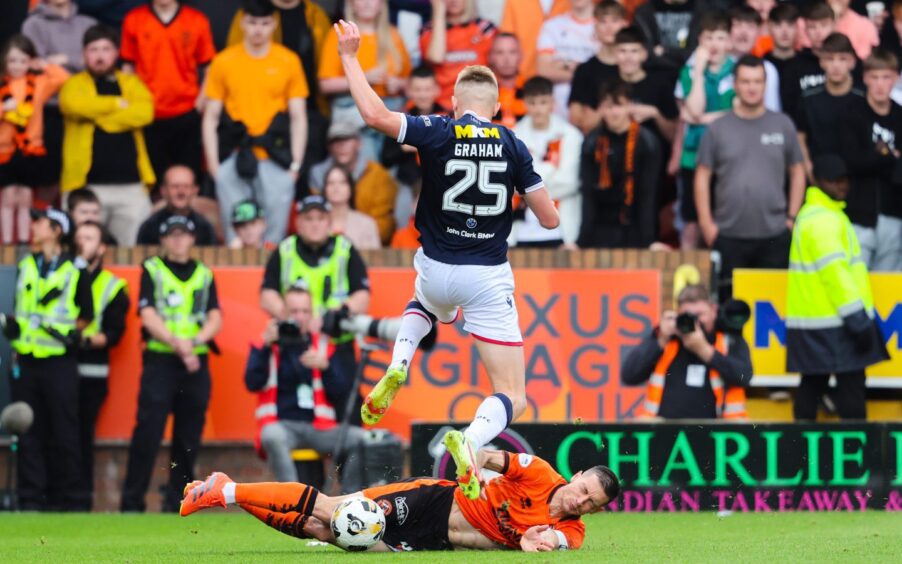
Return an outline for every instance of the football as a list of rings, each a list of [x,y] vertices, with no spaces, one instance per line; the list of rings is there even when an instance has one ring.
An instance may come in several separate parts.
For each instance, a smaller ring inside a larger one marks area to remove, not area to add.
[[[349,551],[363,551],[374,545],[381,540],[385,529],[385,517],[382,509],[373,501],[364,497],[354,497],[341,502],[334,511],[331,520],[331,527],[336,543],[342,548]]]

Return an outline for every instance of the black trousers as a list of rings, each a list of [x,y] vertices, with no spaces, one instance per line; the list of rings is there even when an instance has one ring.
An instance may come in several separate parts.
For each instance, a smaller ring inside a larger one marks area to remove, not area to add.
[[[838,415],[844,420],[866,420],[866,380],[864,370],[852,372],[836,374],[836,392],[832,397],[835,403]],[[798,421],[812,421],[816,419],[818,407],[821,399],[828,390],[829,380],[829,374],[803,374],[796,395],[794,406],[794,418]]]
[[[20,438],[18,462],[18,494],[21,510],[39,510],[47,509],[78,510],[82,508],[80,497],[81,469],[79,444],[78,391],[79,378],[75,355],[68,355],[39,359],[25,355],[18,357],[19,377],[12,379],[12,396],[14,401],[23,401],[30,405],[34,413],[34,421],[28,432]]]
[[[94,478],[94,458],[95,428],[100,409],[108,393],[108,387],[107,378],[94,378],[80,377],[79,388],[79,415],[80,421],[79,428],[81,452],[81,481],[82,499],[85,504],[84,511],[90,511],[93,504]]]
[[[164,496],[163,511],[177,511],[184,486],[194,479],[194,465],[200,445],[211,388],[211,381],[206,354],[201,356],[201,370],[189,374],[178,356],[171,354],[145,352],[143,356],[143,368],[138,403],[137,419],[129,449],[127,469],[121,504],[121,511],[145,511],[145,496],[148,489],[168,416],[173,413],[173,423],[169,470],[169,482]]]
[[[185,165],[193,171],[198,182],[200,181],[202,155],[201,132],[201,117],[196,111],[192,110],[184,114],[170,118],[156,120],[144,130],[149,157],[157,178],[157,184],[162,183],[165,171],[172,165]]]
[[[721,301],[732,298],[732,282],[733,270],[737,268],[782,269],[788,268],[791,233],[788,229],[774,237],[759,239],[742,239],[723,236],[718,236],[712,248],[720,253],[721,259],[720,289],[719,296]]]

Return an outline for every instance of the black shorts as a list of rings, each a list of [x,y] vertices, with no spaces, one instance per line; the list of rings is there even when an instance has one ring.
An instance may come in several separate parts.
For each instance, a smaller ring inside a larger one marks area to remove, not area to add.
[[[363,490],[363,495],[373,500],[382,507],[386,520],[386,529],[382,539],[391,549],[400,551],[419,550],[449,550],[453,548],[448,538],[448,522],[456,488],[456,483],[450,481],[427,478],[411,478],[402,481]]]

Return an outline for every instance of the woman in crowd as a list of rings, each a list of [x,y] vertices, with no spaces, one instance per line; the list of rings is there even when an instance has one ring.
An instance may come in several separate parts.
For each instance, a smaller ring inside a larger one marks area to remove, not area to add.
[[[30,234],[30,210],[32,206],[32,188],[47,181],[43,172],[46,168],[47,154],[43,141],[43,107],[47,100],[57,92],[69,74],[59,66],[46,64],[38,58],[33,42],[23,35],[16,35],[9,39],[0,54],[0,154],[0,237],[4,245],[28,242]]]
[[[486,65],[488,54],[497,31],[493,23],[476,17],[475,0],[434,0],[432,19],[424,28],[421,38],[421,50],[425,62],[433,66],[441,91],[438,101],[444,107],[451,108],[451,98],[458,73],[467,65]]]
[[[345,19],[357,23],[361,33],[361,44],[358,57],[370,83],[391,109],[400,110],[403,106],[404,88],[412,69],[409,56],[397,27],[390,24],[387,0],[347,0],[345,7]],[[320,60],[318,75],[320,89],[323,94],[332,97],[332,119],[351,119],[357,121],[362,128],[364,124],[349,92],[349,86],[338,55],[337,36],[333,28],[327,36]],[[381,152],[383,135],[368,130],[364,135],[364,153],[375,159]]]
[[[326,172],[323,194],[331,207],[331,214],[333,234],[342,235],[350,241],[357,250],[368,250],[382,248],[377,224],[373,218],[365,214],[355,211],[353,207],[355,185],[351,174],[345,169],[339,166],[334,166]]]

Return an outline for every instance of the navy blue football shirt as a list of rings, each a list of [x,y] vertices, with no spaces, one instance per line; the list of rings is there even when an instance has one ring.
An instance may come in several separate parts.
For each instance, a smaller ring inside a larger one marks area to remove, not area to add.
[[[469,112],[460,119],[437,116],[404,116],[398,141],[418,148],[422,173],[422,188],[416,211],[415,224],[420,233],[420,241],[426,257],[446,264],[497,265],[507,262],[507,239],[512,227],[512,201],[515,188],[521,195],[544,187],[542,179],[534,170],[532,158],[524,144],[507,128],[481,119]]]

